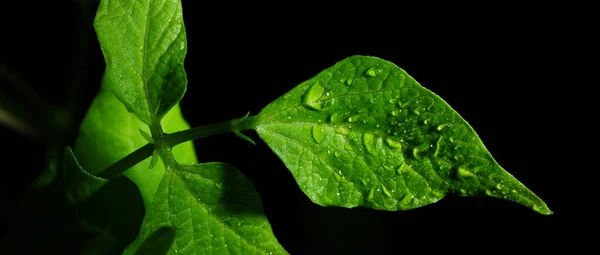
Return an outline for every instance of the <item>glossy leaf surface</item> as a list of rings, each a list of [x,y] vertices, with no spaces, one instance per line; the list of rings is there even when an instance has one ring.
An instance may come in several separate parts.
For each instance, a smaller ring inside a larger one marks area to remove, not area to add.
[[[163,227],[174,227],[176,230],[174,243],[167,254],[287,254],[273,235],[268,219],[264,216],[260,197],[249,180],[244,177],[236,168],[224,163],[204,163],[198,164],[180,165],[173,169],[167,170],[158,190],[156,197],[144,221],[141,232],[142,239],[148,238],[154,232]]]
[[[361,206],[385,210],[408,210],[436,202],[450,192],[463,196],[473,196],[486,195],[515,201],[544,214],[552,213],[543,201],[497,164],[470,125],[440,97],[423,87],[403,70],[392,63],[375,57],[354,56],[341,61],[293,89],[264,108],[258,116],[257,132],[286,165],[305,194],[315,203],[326,206],[356,207]]]
[[[107,65],[104,79],[106,84],[125,105],[129,111],[135,114],[139,119],[148,124],[156,123],[174,106],[179,102],[185,92],[187,81],[183,65],[185,55],[187,51],[186,34],[182,16],[181,2],[177,0],[160,0],[146,1],[124,0],[105,0],[100,3],[94,23],[97,34]]]

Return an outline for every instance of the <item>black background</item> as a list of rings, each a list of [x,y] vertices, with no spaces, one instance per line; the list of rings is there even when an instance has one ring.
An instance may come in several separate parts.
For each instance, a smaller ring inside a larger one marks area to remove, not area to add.
[[[472,125],[488,149],[501,165],[544,200],[555,214],[544,216],[513,202],[490,198],[462,198],[450,196],[435,204],[409,211],[388,212],[365,209],[324,208],[311,203],[298,187],[287,169],[254,132],[246,132],[257,142],[256,146],[228,134],[197,140],[195,144],[200,162],[221,161],[234,165],[252,181],[262,198],[266,214],[280,243],[292,254],[368,254],[400,253],[411,249],[480,252],[497,249],[546,251],[561,247],[576,248],[573,228],[580,227],[575,218],[567,216],[571,193],[560,188],[564,180],[556,161],[560,152],[548,133],[556,119],[553,98],[564,98],[566,82],[557,65],[565,54],[563,42],[565,27],[559,20],[560,11],[508,6],[442,6],[440,14],[410,16],[415,11],[401,6],[363,3],[348,9],[317,6],[223,6],[195,4],[188,0],[183,5],[188,39],[188,52],[185,64],[189,81],[187,91],[181,103],[185,118],[194,127],[257,113],[271,101],[322,70],[351,55],[372,55],[391,61],[405,70],[424,86],[442,97]],[[85,6],[72,1],[54,2],[47,1],[32,8],[27,4],[3,9],[3,24],[8,24],[3,32],[2,64],[18,75],[52,105],[61,108],[69,107],[74,112],[72,127],[63,140],[65,145],[72,145],[78,125],[99,87],[104,63],[92,26],[96,5]],[[2,153],[2,162],[26,157],[14,167],[3,167],[3,172],[13,175],[1,179],[3,213],[8,216],[25,187],[45,168],[47,138],[32,140],[3,126],[0,130],[3,148],[12,148]]]

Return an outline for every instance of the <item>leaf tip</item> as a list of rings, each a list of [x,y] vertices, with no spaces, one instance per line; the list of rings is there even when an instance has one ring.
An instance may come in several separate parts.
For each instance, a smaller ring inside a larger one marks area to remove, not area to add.
[[[537,204],[532,207],[533,210],[543,215],[551,215],[555,213],[549,209],[547,205],[543,202],[539,203],[541,204]]]

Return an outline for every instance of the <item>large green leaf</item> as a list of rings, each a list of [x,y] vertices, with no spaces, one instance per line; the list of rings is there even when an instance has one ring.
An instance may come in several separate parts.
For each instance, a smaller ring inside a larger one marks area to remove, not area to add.
[[[6,239],[2,249],[7,250],[6,254],[22,253],[27,254],[51,253],[60,254],[105,254],[121,252],[127,245],[137,237],[144,216],[143,203],[138,190],[134,183],[124,177],[115,179],[110,181],[96,177],[88,173],[80,166],[71,150],[67,148],[64,152],[64,156],[53,161],[47,170],[32,183],[24,199],[19,214],[13,223],[14,234]]]
[[[437,202],[449,192],[464,196],[486,195],[511,200],[532,208],[541,214],[552,214],[543,201],[497,164],[470,125],[441,98],[420,85],[403,70],[392,63],[374,57],[353,56],[338,63],[298,86],[270,104],[259,114],[256,129],[259,134],[290,170],[303,192],[315,203],[326,206],[356,207],[362,206],[386,210],[406,210]]]
[[[183,67],[184,59],[187,50],[185,29],[182,16],[181,2],[177,0],[155,0],[147,1],[125,0],[102,0],[93,23],[107,64],[105,76],[106,84],[126,106],[129,111],[134,113],[139,119],[148,124],[156,123],[180,100],[185,92],[187,83],[185,71]]]
[[[124,106],[114,95],[111,91],[104,88],[97,95],[89,109],[83,121],[76,141],[75,152],[82,166],[92,174],[96,174],[127,155],[149,142],[140,134],[139,129],[150,132],[148,126],[126,110]],[[150,157],[134,166],[125,173],[139,188],[147,208],[152,200],[165,171],[162,163],[157,163],[155,167],[149,170],[150,160]],[[179,106],[177,104],[161,121],[165,132],[173,132],[188,129],[189,125],[183,118]],[[197,163],[192,141],[173,148],[173,153],[178,161],[188,163]]]
[[[263,212],[261,199],[251,183],[236,168],[224,163],[205,163],[201,164],[179,165],[172,169],[167,170],[161,183],[155,199],[142,225],[141,235],[143,239],[149,238],[151,234],[163,227],[172,227],[176,229],[175,240],[168,254],[285,254],[286,252],[277,241],[273,234],[268,221]]]

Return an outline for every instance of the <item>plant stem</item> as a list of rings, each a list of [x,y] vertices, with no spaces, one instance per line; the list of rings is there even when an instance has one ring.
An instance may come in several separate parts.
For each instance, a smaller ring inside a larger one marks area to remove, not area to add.
[[[151,131],[155,144],[149,143],[123,158],[102,171],[96,176],[107,179],[114,179],[129,169],[152,155],[156,148],[166,168],[175,167],[177,163],[171,152],[171,148],[179,144],[196,139],[224,133],[231,132],[238,132],[244,130],[253,129],[256,125],[258,120],[257,116],[247,116],[227,121],[208,125],[169,134],[164,133],[160,124],[155,124],[150,126]]]
[[[151,156],[154,150],[154,144],[149,143],[123,158],[110,166],[98,174],[96,176],[107,179],[113,179],[117,177],[130,168],[134,166],[138,163]]]
[[[248,117],[238,118],[232,120],[208,125],[194,128],[169,134],[164,137],[168,145],[172,147],[179,144],[184,142],[189,141],[196,139],[229,132],[237,132],[245,130],[253,129],[255,127],[258,120],[257,116],[252,116]]]
[[[150,130],[155,143],[158,154],[162,160],[164,166],[167,171],[177,167],[178,164],[171,151],[172,146],[166,142],[167,140],[160,124],[160,122],[150,125]]]

